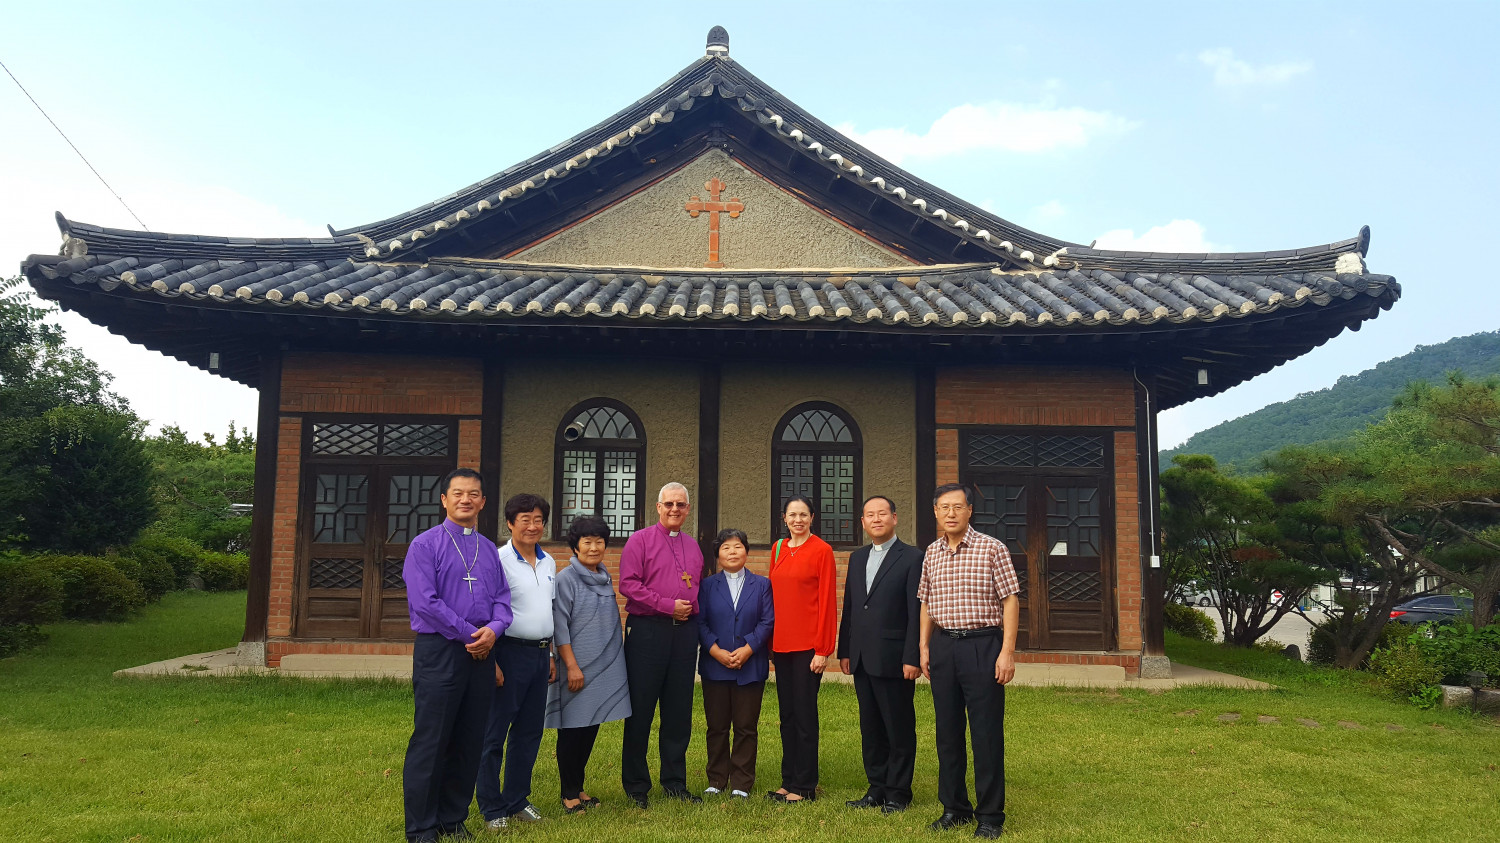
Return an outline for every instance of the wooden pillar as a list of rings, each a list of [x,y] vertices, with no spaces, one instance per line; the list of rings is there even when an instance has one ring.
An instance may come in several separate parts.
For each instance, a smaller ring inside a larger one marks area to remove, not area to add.
[[[936,520],[930,504],[930,496],[937,486],[936,449],[936,374],[934,366],[924,365],[916,369],[915,423],[916,439],[916,469],[915,476],[917,500],[910,503],[916,516],[917,548],[924,549],[937,538]]]
[[[694,509],[697,514],[698,540],[702,549],[706,574],[716,569],[716,563],[713,557],[713,543],[719,530],[721,395],[721,364],[716,360],[704,363],[700,371],[699,393],[698,466],[697,490],[694,499]]]
[[[503,502],[500,498],[502,465],[503,415],[505,380],[505,359],[490,357],[484,360],[481,406],[480,461],[478,469],[483,476],[488,498],[486,508],[480,512],[478,527],[481,535],[497,540]]]
[[[1154,376],[1138,374],[1136,388],[1136,437],[1138,454],[1139,514],[1142,575],[1142,629],[1143,655],[1147,657],[1165,657],[1163,608],[1165,581],[1165,572],[1160,563],[1160,518],[1157,413]]]
[[[272,348],[261,351],[260,363],[254,483],[245,625],[242,642],[265,642],[267,635],[272,555],[274,536],[275,500],[279,443],[282,354],[279,349]]]

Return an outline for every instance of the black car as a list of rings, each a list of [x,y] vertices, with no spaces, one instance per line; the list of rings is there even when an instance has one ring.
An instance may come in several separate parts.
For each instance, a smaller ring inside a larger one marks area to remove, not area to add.
[[[1473,611],[1473,600],[1469,597],[1458,597],[1440,594],[1417,597],[1398,604],[1390,613],[1390,620],[1406,624],[1416,625],[1429,621],[1436,621],[1440,623],[1452,623],[1459,614]]]

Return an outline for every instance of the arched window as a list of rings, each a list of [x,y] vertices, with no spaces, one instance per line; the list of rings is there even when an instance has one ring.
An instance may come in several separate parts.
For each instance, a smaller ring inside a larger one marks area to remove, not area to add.
[[[785,536],[785,528],[781,513],[786,500],[795,495],[805,495],[814,502],[815,533],[833,545],[859,544],[861,533],[857,508],[860,502],[862,443],[858,429],[850,418],[836,405],[820,402],[809,402],[795,407],[784,416],[776,427],[772,445],[773,469],[773,492],[772,535]]]
[[[580,404],[565,414],[556,436],[555,497],[554,537],[563,540],[573,520],[581,515],[600,515],[609,524],[612,535],[623,538],[642,524],[640,484],[644,477],[646,438],[644,428],[636,415],[624,404],[606,399],[595,399]]]

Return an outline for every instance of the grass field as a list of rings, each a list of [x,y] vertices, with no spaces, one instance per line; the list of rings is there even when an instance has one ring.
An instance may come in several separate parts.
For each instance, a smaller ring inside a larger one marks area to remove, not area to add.
[[[309,681],[275,677],[115,679],[116,668],[233,645],[242,625],[244,594],[175,593],[127,625],[56,625],[43,649],[0,662],[0,838],[32,841],[401,840],[401,765],[411,717],[411,689],[398,682]],[[1260,840],[1495,839],[1500,825],[1500,727],[1456,712],[1424,712],[1386,700],[1361,679],[1276,658],[1172,639],[1168,650],[1178,660],[1267,679],[1281,687],[1271,692],[1200,688],[1161,693],[1015,688],[1008,693],[1008,837],[1023,840]],[[881,817],[842,806],[863,792],[855,700],[850,686],[828,684],[821,693],[823,800],[800,806],[712,801],[700,807],[655,802],[649,813],[625,808],[618,780],[619,723],[605,726],[591,764],[589,790],[606,804],[585,816],[561,816],[550,732],[538,763],[532,798],[548,820],[508,832],[517,839],[673,841],[966,838],[967,831],[935,836],[924,828],[938,813],[930,697],[918,688],[919,748],[915,805],[904,815]],[[779,761],[774,691],[763,710],[758,789],[775,788]],[[690,753],[689,770],[702,770],[704,755],[700,730]]]

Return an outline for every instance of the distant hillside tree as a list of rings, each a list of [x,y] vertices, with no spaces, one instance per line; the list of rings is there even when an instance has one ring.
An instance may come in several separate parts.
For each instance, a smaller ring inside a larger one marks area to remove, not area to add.
[[[210,550],[225,552],[245,552],[248,548],[251,517],[234,512],[233,505],[253,503],[254,461],[254,439],[249,431],[240,431],[232,422],[222,442],[209,433],[200,441],[191,440],[180,428],[170,425],[144,443],[154,466],[154,496],[159,512],[158,530],[187,538]]]
[[[1417,381],[1440,382],[1451,372],[1459,371],[1478,379],[1500,374],[1500,332],[1488,332],[1457,338],[1431,346],[1419,346],[1408,354],[1381,363],[1361,373],[1340,378],[1334,386],[1274,404],[1196,434],[1179,447],[1161,452],[1163,464],[1178,454],[1208,454],[1228,471],[1259,471],[1263,460],[1282,448],[1344,439],[1381,420],[1407,385]]]

